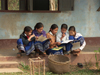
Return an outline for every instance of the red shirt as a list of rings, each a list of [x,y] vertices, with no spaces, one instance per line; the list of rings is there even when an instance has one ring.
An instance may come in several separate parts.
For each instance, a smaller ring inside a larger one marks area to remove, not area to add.
[[[28,38],[29,38],[29,36],[25,36]]]

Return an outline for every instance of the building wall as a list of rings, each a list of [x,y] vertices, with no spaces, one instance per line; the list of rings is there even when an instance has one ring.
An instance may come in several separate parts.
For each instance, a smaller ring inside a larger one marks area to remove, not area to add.
[[[64,23],[68,24],[68,26],[74,25],[76,28],[77,32],[79,32],[85,37],[100,37],[100,12],[95,11],[99,8],[100,4],[100,2],[99,2],[100,0],[79,0],[75,0],[75,10],[73,11],[69,11],[58,13],[7,13],[1,12],[0,15],[0,39],[17,39],[22,32],[24,27],[28,25],[32,27],[33,29],[34,27],[34,25],[38,22],[42,22],[44,25],[44,29],[47,33],[51,25],[55,23],[56,24],[59,26],[59,28],[58,32],[60,32],[60,27],[63,22]]]

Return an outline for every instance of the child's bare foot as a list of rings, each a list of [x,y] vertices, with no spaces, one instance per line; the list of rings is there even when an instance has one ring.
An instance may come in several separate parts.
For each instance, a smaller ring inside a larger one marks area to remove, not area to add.
[[[76,55],[79,56],[79,53]]]
[[[46,57],[46,53],[44,52],[42,56],[45,57]]]
[[[74,56],[79,56],[79,53],[73,53]]]

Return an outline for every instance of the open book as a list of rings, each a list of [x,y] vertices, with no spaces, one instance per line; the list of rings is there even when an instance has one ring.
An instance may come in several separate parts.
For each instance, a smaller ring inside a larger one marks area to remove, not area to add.
[[[38,41],[42,42],[47,40],[51,40],[45,37],[44,38],[42,34],[41,37],[40,35],[36,41]]]
[[[77,42],[72,44],[73,45],[72,50],[75,50],[80,48],[80,42]]]
[[[67,40],[63,42],[61,43],[64,44],[74,41],[75,40]]]

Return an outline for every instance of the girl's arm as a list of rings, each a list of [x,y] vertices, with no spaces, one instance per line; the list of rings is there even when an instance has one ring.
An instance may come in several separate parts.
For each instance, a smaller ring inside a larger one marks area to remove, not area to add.
[[[82,50],[84,49],[82,48],[84,48],[86,44],[85,40],[83,36],[80,36],[78,40],[79,40],[81,45],[79,49]]]
[[[35,35],[34,34],[32,35],[28,38],[28,41],[33,41],[35,39]]]
[[[43,36],[46,37],[47,37],[46,32],[44,30]]]
[[[46,34],[47,38],[51,38],[50,42],[50,46],[56,46],[57,42],[56,43],[54,38],[53,40],[50,35],[48,33]]]
[[[80,50],[83,50],[86,44],[85,39],[81,47],[80,46]]]
[[[61,40],[59,36],[59,33],[56,37],[56,41],[59,42],[61,42]]]

